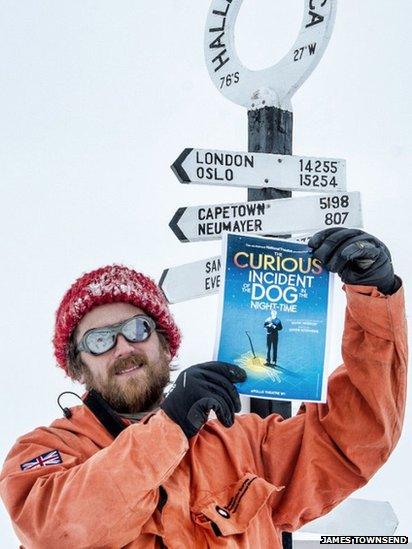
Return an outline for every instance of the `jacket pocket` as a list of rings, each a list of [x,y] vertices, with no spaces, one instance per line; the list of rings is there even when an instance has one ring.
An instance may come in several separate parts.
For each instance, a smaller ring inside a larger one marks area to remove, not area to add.
[[[282,491],[284,487],[278,487],[253,474],[247,474],[235,483],[218,492],[210,494],[192,507],[192,518],[197,525],[213,531],[216,536],[228,536],[245,532],[251,522],[266,503],[270,496],[275,492]]]

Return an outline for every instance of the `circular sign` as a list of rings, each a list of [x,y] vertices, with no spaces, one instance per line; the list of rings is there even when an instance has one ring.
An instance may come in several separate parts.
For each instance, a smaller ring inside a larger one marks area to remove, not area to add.
[[[239,59],[235,47],[234,28],[243,0],[213,0],[207,18],[205,33],[205,54],[208,71],[215,85],[223,95],[234,102],[250,109],[257,109],[266,106],[275,106],[284,110],[291,110],[291,97],[309,76],[319,62],[328,44],[333,28],[335,19],[337,0],[304,0],[304,15],[302,25],[298,36],[290,51],[275,65],[266,69],[255,71],[250,70],[243,65]]]

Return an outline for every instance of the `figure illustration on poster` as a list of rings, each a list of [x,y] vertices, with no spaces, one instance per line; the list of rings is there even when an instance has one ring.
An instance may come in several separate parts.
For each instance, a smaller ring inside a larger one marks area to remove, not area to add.
[[[264,323],[264,327],[266,330],[267,338],[266,336],[267,355],[266,364],[264,365],[271,366],[277,366],[277,357],[279,334],[283,327],[280,319],[278,318],[276,309],[272,309],[271,312],[270,317],[267,318]],[[272,363],[270,358],[272,350]]]

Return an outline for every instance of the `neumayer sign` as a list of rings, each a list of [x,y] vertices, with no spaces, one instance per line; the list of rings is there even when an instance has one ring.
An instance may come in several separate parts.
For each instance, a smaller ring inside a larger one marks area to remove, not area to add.
[[[280,235],[294,233],[308,233],[332,226],[362,227],[360,192],[351,192],[272,200],[178,208],[169,225],[181,242],[189,242],[220,239],[223,232],[250,232]]]

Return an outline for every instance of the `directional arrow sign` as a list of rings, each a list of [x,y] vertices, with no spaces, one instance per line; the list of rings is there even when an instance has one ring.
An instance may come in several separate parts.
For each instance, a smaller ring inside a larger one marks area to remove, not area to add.
[[[356,535],[362,536],[369,535],[393,535],[398,525],[398,520],[390,503],[377,501],[349,498],[342,503],[331,512],[326,515],[307,524],[298,532],[308,532],[330,536],[337,535]]]
[[[217,293],[219,289],[221,280],[221,260],[220,256],[215,256],[207,259],[190,263],[164,270],[160,280],[159,285],[163,291],[169,303],[176,303],[192,299],[203,296]]]
[[[220,239],[223,232],[247,233],[251,232],[278,235],[294,233],[308,233],[334,226],[355,227],[362,228],[362,218],[360,196],[360,192],[340,193],[262,201],[178,208],[169,225],[181,242],[190,242]]]
[[[336,192],[346,190],[346,161],[341,159],[317,158],[298,156],[211,150],[186,148],[177,159],[171,167],[181,183],[192,183],[213,185],[263,188],[268,187],[296,191]]]
[[[214,256],[206,259],[169,268],[163,271],[159,284],[165,295],[168,302],[172,304],[181,302],[209,295],[217,294],[219,290],[221,282],[221,256]],[[302,237],[293,237],[293,241],[303,241],[306,243],[312,235],[306,235]]]

